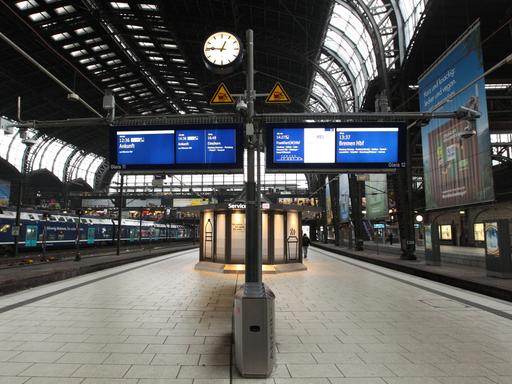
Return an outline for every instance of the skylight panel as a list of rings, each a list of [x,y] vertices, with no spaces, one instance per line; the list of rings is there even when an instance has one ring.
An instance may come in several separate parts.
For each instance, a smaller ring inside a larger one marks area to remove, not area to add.
[[[157,11],[158,9],[156,4],[152,4],[144,3],[143,4],[139,4],[139,6],[141,10],[150,11]]]
[[[66,5],[54,9],[55,13],[58,15],[70,14],[76,11],[76,9],[71,5]]]
[[[29,15],[29,18],[34,22],[38,22],[42,20],[49,19],[50,17],[50,15],[45,11],[41,12],[39,12]]]
[[[88,26],[86,27],[75,29],[75,33],[78,35],[82,35],[86,34],[91,33],[94,31],[92,27]]]
[[[175,44],[164,43],[160,45],[163,46],[161,47],[168,49],[177,49],[177,45]]]
[[[122,90],[125,90],[125,87],[123,86],[119,86],[121,87],[116,87],[111,90],[114,92],[118,92]]]
[[[115,57],[115,53],[111,52],[109,53],[107,53],[100,55],[101,60],[102,59],[106,59],[110,58]]]
[[[140,40],[149,40],[150,38],[149,36],[145,35],[134,35],[133,38]]]
[[[78,47],[81,45],[78,43],[72,43],[70,44],[64,45],[63,48],[64,49],[66,50]],[[53,39],[53,36],[52,37]]]
[[[91,71],[97,69],[101,67],[101,64],[92,64],[85,67],[87,68],[87,69]]]
[[[139,25],[128,24],[127,26],[126,24],[126,28],[130,30],[143,30],[143,27]]]
[[[130,9],[130,7],[128,3],[124,2],[110,2],[111,7],[114,9]]]
[[[162,57],[156,56],[149,56],[149,59],[153,61],[163,61],[164,59]]]
[[[85,58],[78,61],[82,64],[85,64],[90,63],[95,61],[95,58],[93,57],[87,57],[89,58]]]
[[[93,38],[85,40],[85,43],[88,44],[94,44],[102,41],[102,38],[100,37],[95,37],[97,38]]]
[[[115,60],[110,60],[105,63],[108,65],[113,65],[121,63],[121,60],[119,59],[113,59]]]
[[[153,47],[155,46],[154,43],[151,42],[139,41],[138,44],[143,47]]]
[[[185,63],[185,60],[180,58],[171,58],[171,61],[178,63]]]
[[[29,0],[27,1],[21,1],[15,4],[16,7],[22,11],[30,9],[38,6],[38,3],[34,0]]]
[[[61,32],[63,33],[58,33],[51,36],[51,38],[55,41],[60,41],[65,39],[70,38],[70,34],[67,32]]]
[[[93,46],[91,49],[95,52],[103,51],[109,48],[109,46],[105,44],[100,44],[102,45]]]
[[[70,52],[70,55],[73,57],[77,57],[82,56],[88,53],[87,52],[85,49],[79,49],[81,50],[77,50]]]
[[[125,72],[127,73],[123,73],[119,75],[120,78],[124,78],[130,76],[134,75],[133,74],[133,72]]]

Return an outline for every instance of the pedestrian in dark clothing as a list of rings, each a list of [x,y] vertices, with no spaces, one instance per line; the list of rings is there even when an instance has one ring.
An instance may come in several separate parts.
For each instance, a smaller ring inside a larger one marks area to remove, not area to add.
[[[308,257],[307,256],[308,248],[310,244],[310,240],[308,236],[304,233],[302,239],[302,243],[303,257],[304,259]]]
[[[393,245],[393,234],[391,233],[390,232],[388,237],[390,245]]]

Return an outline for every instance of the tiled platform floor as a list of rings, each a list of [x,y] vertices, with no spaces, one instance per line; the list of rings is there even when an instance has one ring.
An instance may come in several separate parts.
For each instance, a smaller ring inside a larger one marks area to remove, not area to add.
[[[243,380],[233,371],[231,380],[235,383],[428,384],[501,384],[512,383],[512,320],[505,317],[512,314],[512,305],[502,302],[337,256],[338,260],[326,257],[325,252],[311,249],[307,271],[278,275],[265,275],[264,279],[276,293],[277,341],[277,365],[272,378],[261,380]],[[237,275],[195,271],[198,251],[189,251],[176,258],[165,256],[72,279],[0,298],[0,309],[18,302],[26,304],[0,314],[0,384],[10,383],[153,384],[162,383],[198,384],[203,383],[222,384],[230,382],[230,344],[232,299],[237,281]],[[433,289],[490,308],[502,316],[438,295]],[[73,288],[54,296],[51,291]],[[244,277],[238,276],[238,285]]]

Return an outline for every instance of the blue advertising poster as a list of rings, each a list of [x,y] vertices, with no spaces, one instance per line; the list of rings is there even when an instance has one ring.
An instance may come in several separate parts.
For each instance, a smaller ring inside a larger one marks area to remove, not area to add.
[[[10,193],[10,181],[0,180],[0,207],[6,207],[9,205]]]
[[[215,129],[215,130],[206,130],[206,159],[205,157],[206,164],[228,164],[236,162],[236,134],[235,130]]]
[[[176,130],[176,164],[205,164],[205,130]]]
[[[391,163],[398,162],[398,138],[399,128],[337,128],[336,137],[336,163]]]
[[[473,204],[494,200],[494,193],[490,152],[490,138],[484,78],[474,83],[472,81],[483,74],[483,61],[480,38],[480,25],[475,23],[419,80],[420,108],[421,112],[454,112],[463,107],[480,112],[480,117],[473,121],[460,119],[434,119],[426,126],[422,128],[422,137],[426,209],[434,209]],[[456,94],[469,85],[462,93]]]
[[[339,174],[339,188],[340,204],[339,203],[340,214],[339,215],[341,223],[346,223],[350,221],[350,202],[349,185],[349,181],[348,174]]]
[[[119,165],[152,164],[173,164],[175,160],[174,155],[174,130],[159,130],[151,131],[117,131],[117,160]]]

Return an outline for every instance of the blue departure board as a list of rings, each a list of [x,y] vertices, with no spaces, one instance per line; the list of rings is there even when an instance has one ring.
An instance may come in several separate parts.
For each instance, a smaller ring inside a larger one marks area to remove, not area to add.
[[[202,170],[207,173],[215,172],[215,170],[243,171],[243,152],[241,127],[234,125],[211,124],[209,125],[202,124],[198,125],[181,126],[131,127],[113,127],[111,138],[111,159],[112,169],[142,170],[146,169],[179,170]]]
[[[267,168],[274,170],[300,170],[315,169],[324,170],[363,169],[386,170],[405,166],[405,142],[404,138],[405,126],[400,123],[329,123],[316,124],[308,123],[301,124],[267,124]]]
[[[117,156],[118,164],[132,165],[149,164],[174,164],[175,160],[174,149],[174,142],[175,130],[161,130],[151,131],[117,131]]]

